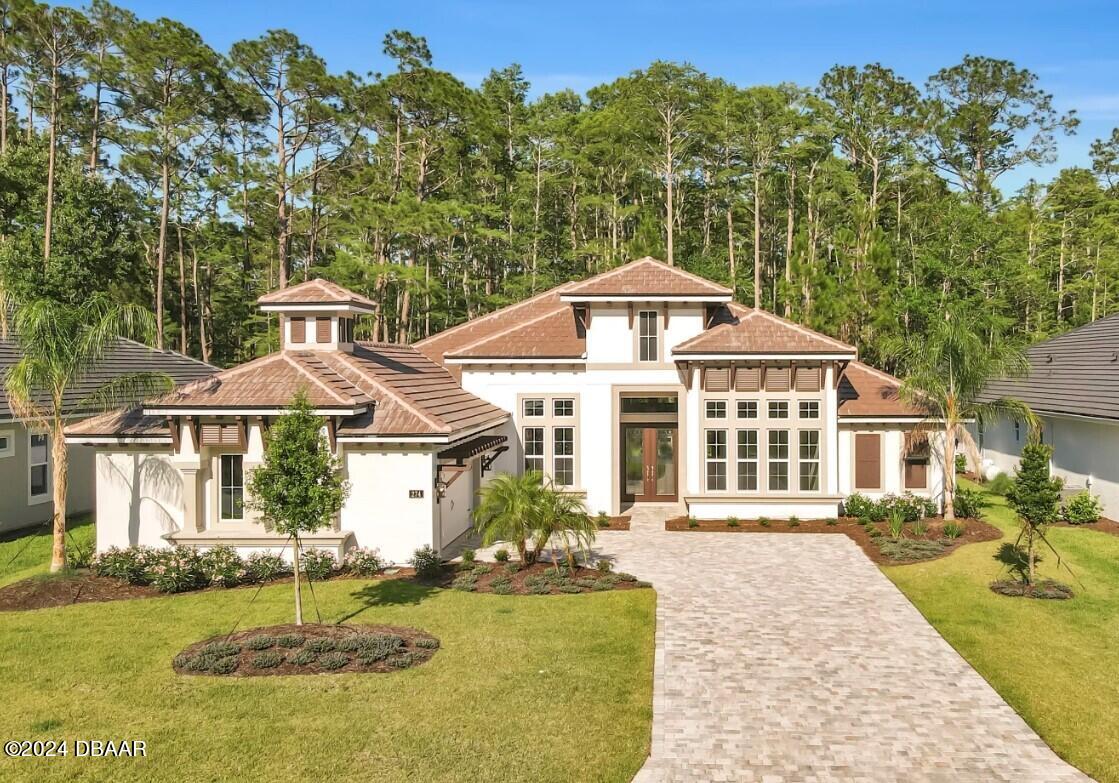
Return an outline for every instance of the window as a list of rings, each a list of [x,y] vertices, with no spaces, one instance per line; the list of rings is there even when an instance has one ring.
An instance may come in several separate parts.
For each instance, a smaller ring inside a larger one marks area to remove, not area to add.
[[[789,491],[789,430],[769,430],[768,435],[768,485],[770,491]]]
[[[737,430],[737,487],[739,491],[756,491],[758,487],[758,430]]]
[[[339,340],[344,343],[353,343],[354,331],[353,327],[354,323],[353,319],[349,318],[339,320],[340,335]]]
[[[574,400],[569,398],[564,399],[555,399],[553,402],[553,415],[556,417],[563,417],[565,418],[574,416]]]
[[[799,489],[806,492],[818,491],[820,486],[820,446],[818,430],[800,430],[799,435]]]
[[[525,399],[523,402],[523,415],[526,417],[543,417],[545,413],[544,399]]]
[[[819,401],[811,400],[813,401],[799,401],[799,418],[804,419],[818,419],[820,414]]]
[[[707,400],[705,404],[705,409],[706,417],[710,419],[725,419],[727,416],[727,402],[724,400]]]
[[[638,315],[638,328],[639,361],[646,362],[655,362],[659,360],[658,334],[658,314],[654,311],[641,311]]]
[[[737,417],[740,419],[756,419],[758,416],[758,405],[757,401],[743,401],[741,400],[737,402]]]
[[[238,454],[222,454],[220,458],[220,488],[221,520],[243,520],[243,504],[244,496],[243,473],[243,456]]]
[[[727,430],[706,430],[706,452],[705,456],[706,474],[706,487],[708,491],[724,491],[727,487]]]
[[[789,405],[788,401],[768,401],[768,416],[772,419],[787,419],[789,416]]]
[[[526,427],[524,433],[525,472],[544,472],[544,427]]]
[[[555,427],[553,431],[553,452],[554,458],[552,478],[558,486],[574,486],[574,427]]]
[[[1014,421],[1014,429],[1015,443],[1020,442],[1020,426],[1021,426],[1019,421]]]
[[[32,499],[45,499],[49,492],[49,459],[48,436],[44,433],[29,433],[29,450],[28,454],[29,470],[29,494]]]
[[[2,430],[0,433],[0,458],[13,456],[15,452],[13,434],[13,430]]]
[[[621,413],[626,414],[661,413],[678,413],[678,401],[676,396],[669,397],[623,397],[621,401]]]

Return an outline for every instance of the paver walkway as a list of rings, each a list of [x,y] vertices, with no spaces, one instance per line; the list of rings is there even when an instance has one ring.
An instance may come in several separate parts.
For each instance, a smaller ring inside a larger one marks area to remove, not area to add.
[[[595,549],[615,559],[618,568],[652,581],[658,593],[652,753],[634,783],[670,781],[1035,781],[1049,783],[1091,780],[1059,759],[973,669],[940,636],[852,541],[843,535],[663,532],[664,509],[636,510],[630,532],[601,532]]]

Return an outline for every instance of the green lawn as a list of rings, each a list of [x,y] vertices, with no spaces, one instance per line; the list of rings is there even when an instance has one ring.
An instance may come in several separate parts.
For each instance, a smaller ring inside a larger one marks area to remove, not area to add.
[[[1002,575],[1002,564],[994,558],[1000,546],[1016,534],[1014,515],[1001,497],[993,496],[985,517],[1007,534],[1001,541],[964,546],[947,558],[925,563],[883,569],[934,626],[963,655],[1060,755],[1100,781],[1119,783],[1119,732],[1115,728],[1119,709],[1119,537],[1091,530],[1058,528],[1049,531],[1048,538],[1067,561],[1083,585],[1077,583],[1047,555],[1041,573],[1072,585],[1078,596],[1068,601],[1045,601],[997,596],[986,587],[990,581]]]
[[[52,528],[48,523],[34,528],[32,533],[9,540],[0,540],[0,586],[48,572],[52,546]],[[84,514],[68,518],[67,546],[91,552],[94,545],[94,526],[91,515]]]
[[[647,757],[650,734],[655,594],[650,590],[549,597],[479,595],[419,587],[408,583],[334,580],[314,589],[325,620],[417,626],[441,638],[443,647],[425,666],[386,675],[334,675],[232,679],[176,676],[170,659],[190,642],[227,631],[241,617],[242,627],[291,622],[291,585],[266,587],[250,608],[253,590],[235,590],[0,614],[0,738],[141,739],[147,741],[147,759],[0,759],[0,780],[74,781],[295,780],[330,781],[628,781]]]

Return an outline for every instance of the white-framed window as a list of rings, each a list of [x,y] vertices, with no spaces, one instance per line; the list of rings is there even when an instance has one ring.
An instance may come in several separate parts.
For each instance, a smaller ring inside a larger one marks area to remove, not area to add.
[[[1015,420],[1014,423],[1014,431],[1015,443],[1020,442],[1020,430],[1021,426],[1019,421]]]
[[[739,491],[756,491],[758,487],[759,454],[758,429],[737,430],[737,487]]]
[[[49,443],[48,434],[28,432],[28,495],[31,502],[42,502],[50,498]]]
[[[706,448],[705,455],[705,465],[706,485],[707,491],[725,491],[727,487],[727,431],[720,429],[708,429],[705,435]]]
[[[0,430],[0,458],[12,457],[15,453],[15,449],[14,434],[13,430]]]
[[[705,414],[708,419],[725,419],[727,416],[727,402],[724,400],[707,400],[705,403]]]
[[[639,362],[654,362],[659,361],[658,328],[659,316],[656,311],[639,311],[638,316],[638,340]]]
[[[789,430],[768,430],[768,487],[770,491],[788,491],[789,487]]]
[[[737,418],[742,419],[754,419],[758,418],[758,402],[755,400],[739,400],[737,403]]]
[[[545,429],[541,427],[526,427],[523,431],[523,436],[525,460],[525,472],[544,472],[545,440]]]
[[[523,399],[523,416],[528,417],[543,417],[545,414],[545,400],[540,398]]]
[[[553,428],[553,468],[552,477],[555,484],[559,486],[574,486],[574,428],[569,426]]]
[[[574,416],[574,399],[570,398],[558,398],[553,400],[553,417],[568,418]]]
[[[816,400],[801,400],[799,403],[799,418],[804,419],[818,419],[820,415],[820,403]]]
[[[799,490],[807,492],[820,490],[820,430],[799,430],[799,452],[798,456],[799,468]]]
[[[770,419],[787,419],[789,416],[789,404],[787,400],[770,400],[768,403],[768,415]]]
[[[225,521],[240,520],[244,519],[244,493],[243,454],[221,454],[219,458],[220,464],[220,518]]]

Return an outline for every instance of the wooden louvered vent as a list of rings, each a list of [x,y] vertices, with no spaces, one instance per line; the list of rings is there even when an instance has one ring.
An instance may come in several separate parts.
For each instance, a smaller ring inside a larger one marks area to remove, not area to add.
[[[767,369],[765,375],[765,385],[766,391],[775,392],[784,392],[790,390],[790,368],[786,367],[773,367]]]
[[[203,423],[201,427],[201,445],[208,446],[243,446],[242,427],[237,423]]]
[[[725,367],[713,367],[705,369],[704,378],[704,390],[708,392],[729,392],[729,368]]]
[[[302,317],[293,317],[291,320],[291,339],[293,343],[302,343],[306,342],[306,319]]]
[[[759,367],[737,367],[735,371],[735,390],[741,392],[755,392],[760,391],[761,372]]]
[[[821,385],[821,369],[818,367],[799,367],[796,369],[795,384],[795,390],[801,392],[816,392],[820,391]]]
[[[320,317],[316,319],[316,342],[323,344],[331,342],[331,319]]]

